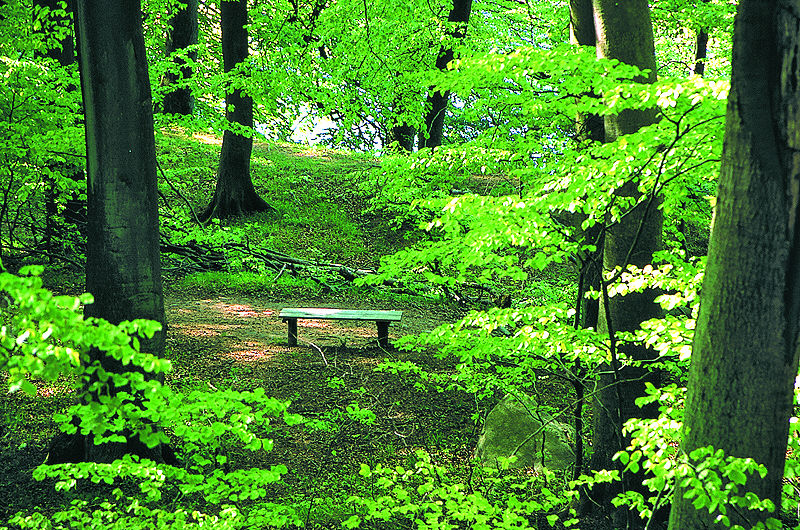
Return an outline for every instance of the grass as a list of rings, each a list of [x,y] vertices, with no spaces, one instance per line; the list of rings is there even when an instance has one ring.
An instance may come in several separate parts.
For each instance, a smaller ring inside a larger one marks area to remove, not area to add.
[[[296,277],[287,274],[276,278],[274,272],[268,274],[246,271],[231,272],[213,271],[208,271],[190,274],[176,280],[171,287],[177,290],[184,291],[210,293],[236,293],[248,295],[260,295],[276,297],[290,297],[300,293],[307,296],[316,296],[321,294],[323,288],[321,284],[309,278]]]
[[[257,191],[276,211],[223,222],[222,226],[250,242],[300,258],[348,263],[357,266],[377,265],[380,244],[373,234],[382,228],[380,219],[363,215],[364,199],[357,189],[358,176],[376,163],[369,155],[301,147],[290,144],[256,142],[251,161],[251,177]],[[206,205],[212,195],[219,147],[216,138],[195,135],[193,140],[178,131],[158,134],[159,157],[170,181],[184,195],[185,201],[178,197],[172,187],[165,183],[160,184],[162,195],[168,197],[172,210],[162,209],[162,218],[191,219],[186,201],[197,211]],[[190,141],[195,144],[190,148],[186,148]]]

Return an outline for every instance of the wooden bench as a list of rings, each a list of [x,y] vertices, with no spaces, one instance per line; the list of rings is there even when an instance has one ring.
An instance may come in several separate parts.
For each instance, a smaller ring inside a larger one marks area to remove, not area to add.
[[[297,346],[297,319],[304,319],[367,321],[373,321],[377,323],[378,341],[379,345],[385,349],[389,349],[388,336],[388,330],[390,322],[401,320],[402,311],[394,310],[352,310],[328,308],[283,308],[279,314],[283,321],[288,323],[288,346]]]

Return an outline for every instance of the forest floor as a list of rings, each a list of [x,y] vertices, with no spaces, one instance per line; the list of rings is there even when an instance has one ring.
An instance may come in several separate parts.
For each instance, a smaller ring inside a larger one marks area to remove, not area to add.
[[[287,325],[276,316],[282,307],[323,307],[403,310],[402,320],[389,326],[390,340],[427,331],[460,318],[466,308],[431,297],[400,295],[347,286],[329,291],[308,278],[275,278],[275,273],[242,270],[169,277],[164,291],[167,320],[167,355],[174,367],[166,382],[177,391],[228,389],[247,392],[262,387],[267,395],[292,402],[289,411],[327,423],[331,428],[317,431],[275,423],[271,453],[232,448],[227,456],[231,467],[244,469],[284,463],[289,471],[270,499],[293,506],[310,528],[339,527],[352,511],[347,499],[372,487],[358,473],[360,464],[415,466],[417,449],[428,451],[434,463],[446,467],[454,480],[472,481],[475,470],[472,457],[482,418],[500,396],[483,398],[457,390],[442,391],[417,384],[416,378],[375,370],[385,360],[412,361],[428,372],[454,373],[455,359],[441,360],[430,351],[385,350],[377,344],[375,324],[332,321],[298,321],[299,346],[287,347]],[[356,176],[375,164],[374,159],[352,158],[332,151],[260,144],[254,153],[253,172],[256,188],[279,209],[278,219],[257,216],[242,221],[240,231],[294,257],[343,263],[349,266],[374,268],[380,256],[407,245],[388,220],[367,214]],[[49,443],[58,430],[52,414],[65,410],[75,398],[67,381],[54,384],[37,383],[38,396],[0,393],[0,524],[13,514],[41,507],[45,513],[57,510],[81,493],[56,493],[53,481],[34,482],[31,472],[46,459]],[[190,218],[188,212],[177,211],[183,199],[200,206],[204,199],[197,190],[213,190],[213,170],[219,147],[211,137],[189,140],[179,135],[160,136],[161,162],[184,196],[170,195],[171,186],[160,185],[168,200],[162,215]],[[345,411],[354,404],[375,414],[374,422],[359,422]],[[63,292],[80,293],[80,277],[54,280]],[[556,282],[538,281],[531,284],[548,294],[564,290]],[[562,405],[568,401],[569,390],[555,385],[548,392]]]
[[[283,306],[349,307],[345,298],[301,298],[288,301],[234,294],[168,291],[166,301],[168,329],[167,350],[174,367],[166,382],[175,388],[221,388],[250,391],[262,386],[267,395],[292,402],[290,411],[311,418],[328,420],[334,427],[330,432],[310,433],[302,429],[279,429],[273,433],[276,443],[272,453],[251,454],[247,451],[228,455],[233,465],[247,467],[284,463],[289,469],[285,484],[293,505],[308,505],[308,516],[317,526],[336,516],[337,506],[348,489],[343,483],[359,478],[357,472],[360,463],[413,460],[414,449],[423,448],[462,467],[471,455],[477,435],[474,398],[459,392],[420,391],[403,378],[374,370],[384,359],[424,361],[427,366],[449,371],[453,366],[424,355],[383,349],[377,344],[375,324],[331,321],[302,321],[298,323],[299,346],[287,347],[287,325],[276,316]],[[39,383],[36,398],[14,393],[0,395],[0,483],[0,521],[18,511],[41,506],[48,512],[68,499],[54,491],[52,481],[35,482],[31,475],[34,468],[45,461],[48,443],[58,431],[51,412],[67,407],[73,399],[64,386]],[[456,307],[408,303],[390,306],[404,311],[402,321],[390,326],[390,339],[434,329],[439,324],[455,321],[461,311]],[[375,413],[376,421],[369,426],[350,419],[343,412],[353,401]],[[386,301],[358,309],[389,309]]]

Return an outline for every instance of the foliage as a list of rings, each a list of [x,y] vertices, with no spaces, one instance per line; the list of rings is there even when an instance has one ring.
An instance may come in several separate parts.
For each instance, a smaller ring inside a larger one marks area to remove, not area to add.
[[[626,472],[645,471],[649,496],[628,491],[615,500],[648,519],[669,503],[676,482],[687,488],[697,508],[715,512],[725,526],[730,509],[771,509],[768,502],[738,494],[748,477],[764,471],[757,463],[705,447],[686,456],[679,450],[684,376],[690,353],[697,307],[704,252],[720,155],[734,2],[665,0],[652,3],[661,79],[652,85],[636,84],[637,68],[596,58],[595,50],[567,46],[568,3],[477,2],[465,39],[454,42],[446,18],[448,2],[257,2],[251,10],[252,57],[237,70],[223,75],[215,3],[203,6],[199,45],[167,57],[162,50],[176,0],[150,0],[143,5],[155,109],[170,86],[163,82],[179,57],[192,65],[193,77],[185,82],[197,100],[195,116],[180,117],[158,114],[163,236],[174,244],[226,245],[221,270],[185,277],[178,288],[229,289],[276,296],[320,294],[332,282],[322,273],[314,279],[275,274],[252,253],[270,249],[297,253],[303,258],[374,264],[386,248],[407,247],[381,260],[380,273],[362,283],[385,283],[444,295],[474,309],[457,322],[398,343],[458,363],[449,374],[434,373],[406,360],[382,363],[381,370],[403,376],[413,385],[468,391],[485,407],[501,393],[536,392],[542,379],[555,378],[571,390],[545,406],[561,415],[579,413],[596,392],[595,375],[617,352],[612,344],[634,342],[650,345],[670,381],[664,388],[650,387],[639,404],[660,402],[659,419],[629,421],[630,448],[616,456]],[[184,526],[238,528],[302,524],[294,509],[267,501],[268,492],[287,472],[285,466],[244,470],[244,451],[269,451],[276,417],[288,425],[302,421],[262,391],[175,391],[148,376],[168,372],[170,364],[138,350],[138,339],[155,333],[155,324],[141,321],[113,325],[79,314],[92,297],[55,296],[41,288],[40,268],[25,268],[19,277],[0,272],[3,299],[0,362],[12,391],[37,392],[33,381],[67,377],[82,400],[59,417],[64,431],[90,434],[95,442],[122,442],[133,433],[149,445],[175,443],[181,465],[169,465],[130,455],[113,463],[42,466],[35,473],[78,498],[52,517],[41,513],[19,514],[9,524],[27,528]],[[82,263],[80,225],[70,216],[82,199],[83,133],[76,68],[44,57],[69,33],[63,9],[32,11],[27,3],[14,1],[0,4],[0,72],[5,80],[0,98],[0,184],[0,254],[9,257],[63,254],[73,265]],[[328,143],[363,150],[383,147],[391,127],[422,127],[427,95],[434,88],[450,92],[448,144],[442,148],[349,163],[323,151],[341,185],[323,188],[315,166],[285,154],[289,147],[257,147],[253,160],[254,181],[279,211],[277,219],[255,218],[197,227],[191,209],[208,197],[217,146],[185,148],[188,133],[218,133],[228,126],[222,111],[222,94],[238,87],[256,99],[258,127],[241,133],[285,139],[302,123],[331,117],[338,126],[326,133]],[[526,478],[488,471],[481,485],[451,477],[423,451],[411,466],[360,466],[374,493],[353,496],[347,527],[401,523],[422,528],[525,528],[535,511],[553,525],[576,491],[548,487],[553,477]],[[615,193],[626,184],[635,185],[642,201],[665,216],[665,251],[648,267],[604,270],[601,292],[577,292],[572,282],[596,256],[602,235],[636,206]],[[578,327],[575,316],[582,297],[618,296],[657,288],[665,317],[645,322],[637,332],[606,335]],[[647,107],[659,115],[655,124],[609,143],[588,142],[576,125],[576,115],[608,115]],[[332,409],[308,426],[332,432],[376,422],[357,392],[348,405]],[[690,75],[695,37],[706,30],[712,42],[705,78]],[[798,435],[791,430],[784,509],[797,497]],[[88,361],[91,348],[100,348],[134,370],[116,375]],[[573,482],[574,489],[621,478],[618,471],[599,471]],[[110,485],[103,500],[88,500],[75,493],[85,482]],[[443,72],[434,63],[442,48],[454,46],[457,59]],[[511,308],[488,308],[496,294],[514,293]],[[165,257],[165,268],[180,272],[186,261]],[[400,244],[375,243],[392,237]]]
[[[169,372],[170,362],[139,351],[138,336],[149,337],[160,327],[157,323],[146,321],[124,322],[115,326],[96,318],[84,318],[79,311],[83,303],[91,303],[91,297],[57,297],[41,287],[38,268],[26,268],[22,277],[0,272],[0,292],[4,292],[6,306],[0,336],[2,368],[9,373],[9,390],[37,393],[31,379],[53,380],[68,374],[81,399],[57,418],[63,431],[71,435],[79,431],[94,444],[124,442],[134,436],[150,447],[176,442],[180,465],[169,465],[130,455],[110,463],[94,463],[42,465],[34,473],[35,479],[56,478],[56,490],[70,491],[86,481],[115,486],[108,501],[89,509],[86,500],[76,499],[68,508],[48,518],[41,513],[17,514],[9,523],[24,528],[68,528],[102,521],[105,526],[150,528],[154,523],[203,527],[210,524],[227,528],[247,528],[257,525],[283,526],[300,521],[290,508],[265,501],[266,488],[288,471],[283,464],[267,469],[229,469],[239,450],[270,451],[273,441],[265,436],[271,432],[270,418],[281,418],[289,426],[303,421],[301,417],[287,413],[288,403],[266,397],[262,388],[251,392],[213,391],[176,392],[145,375]],[[87,355],[95,347],[134,370],[110,374]],[[179,502],[175,510],[159,507]],[[220,515],[206,515],[202,511],[212,509]],[[132,484],[138,484],[138,492],[131,491]],[[188,511],[193,504],[203,509]]]
[[[84,154],[83,129],[79,114],[80,96],[77,70],[75,64],[63,66],[56,60],[45,56],[47,50],[56,45],[67,32],[63,10],[38,10],[35,15],[17,3],[5,3],[0,9],[3,15],[0,19],[0,74],[3,79],[3,90],[0,96],[0,126],[4,132],[0,150],[0,180],[3,184],[0,205],[0,256],[54,244],[56,240],[74,250],[81,249],[80,236],[64,215],[65,201],[83,193],[80,186],[82,158]],[[49,217],[35,214],[47,207],[51,208]]]
[[[390,469],[379,465],[373,469],[362,463],[359,474],[374,481],[375,491],[371,497],[355,496],[350,499],[357,512],[343,523],[344,528],[359,528],[363,525],[378,521],[395,525],[412,525],[417,528],[434,529],[455,529],[467,524],[470,528],[487,529],[491,528],[514,529],[531,528],[530,514],[547,514],[546,519],[552,526],[558,518],[557,514],[570,500],[555,494],[542,484],[547,480],[537,477],[505,476],[492,469],[485,469],[483,480],[465,484],[454,481],[447,475],[447,468],[432,462],[430,455],[418,450],[413,470],[398,465]]]

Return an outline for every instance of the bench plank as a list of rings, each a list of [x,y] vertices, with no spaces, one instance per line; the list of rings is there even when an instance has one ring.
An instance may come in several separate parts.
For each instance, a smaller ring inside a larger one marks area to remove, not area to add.
[[[283,308],[279,314],[279,318],[316,319],[344,320],[379,321],[400,321],[402,316],[402,311],[394,310],[352,310],[329,308]]]
[[[288,323],[288,346],[297,346],[297,319],[353,320],[358,321],[372,321],[376,322],[378,333],[378,342],[381,347],[388,349],[388,328],[391,321],[401,321],[402,311],[394,310],[352,310],[329,308],[283,308],[278,316]]]

